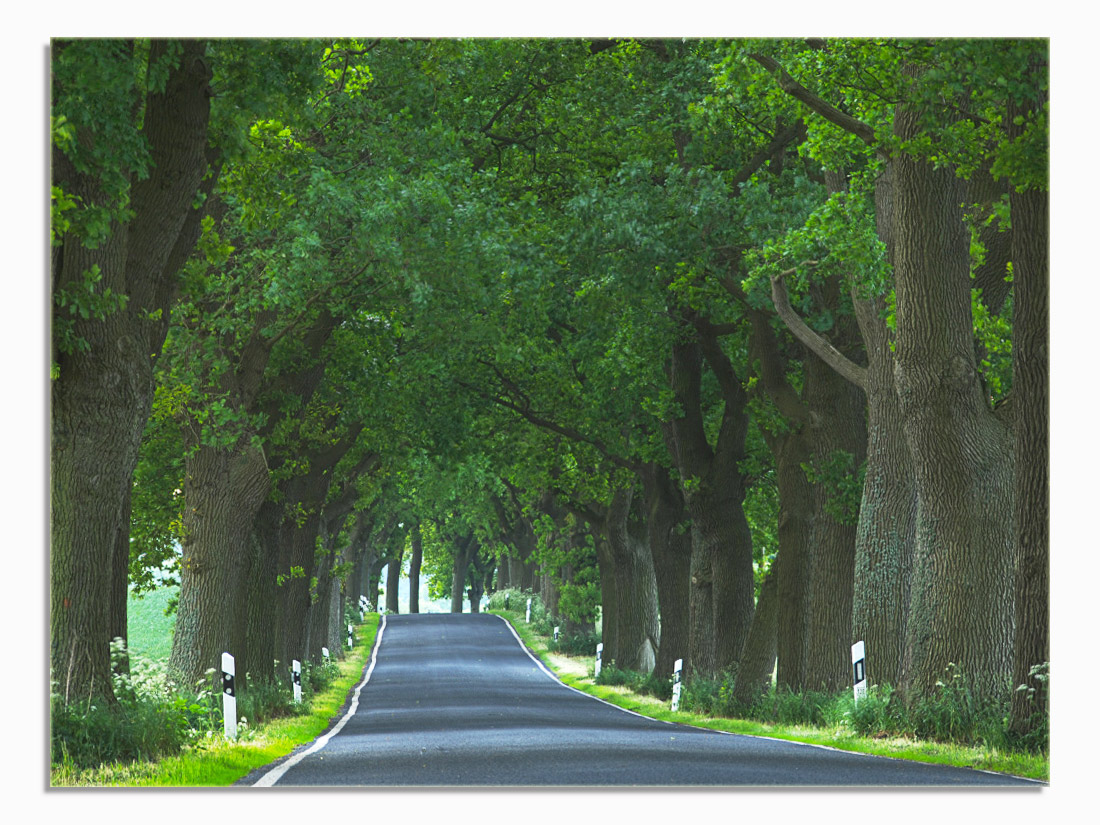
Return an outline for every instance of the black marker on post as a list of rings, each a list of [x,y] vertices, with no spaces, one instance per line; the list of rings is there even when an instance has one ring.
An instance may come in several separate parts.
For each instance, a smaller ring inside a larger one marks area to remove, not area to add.
[[[235,678],[235,670],[234,657],[227,652],[223,652],[221,662],[223,689],[223,707],[224,733],[227,738],[236,739],[237,733]]]
[[[857,702],[866,695],[867,690],[866,679],[865,650],[865,646],[863,641],[859,641],[852,646],[852,658],[854,693],[854,700]]]

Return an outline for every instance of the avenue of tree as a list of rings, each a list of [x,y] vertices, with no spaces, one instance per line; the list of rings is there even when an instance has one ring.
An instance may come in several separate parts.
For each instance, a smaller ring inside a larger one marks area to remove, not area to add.
[[[538,592],[566,633],[591,632],[601,616],[604,657],[625,669],[666,674],[683,658],[688,679],[733,673],[736,697],[749,702],[769,687],[837,690],[850,685],[850,644],[865,640],[869,678],[910,700],[928,694],[952,664],[985,696],[1013,693],[1013,726],[1025,732],[1046,687],[1033,668],[1048,661],[1048,42],[1040,40],[347,40],[56,40],[52,49],[51,675],[66,701],[111,697],[109,639],[126,636],[126,593],[153,588],[165,566],[181,584],[169,671],[179,685],[193,684],[230,649],[252,681],[341,645],[345,608],[364,594],[378,605],[380,570],[411,575],[414,612],[421,570],[456,612],[507,586]],[[380,606],[397,611],[395,585]]]

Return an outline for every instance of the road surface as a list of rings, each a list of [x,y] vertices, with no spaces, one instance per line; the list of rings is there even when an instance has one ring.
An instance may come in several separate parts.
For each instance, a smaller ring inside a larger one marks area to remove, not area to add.
[[[1013,786],[1038,789],[1043,784],[991,773],[854,754],[816,746],[704,730],[645,718],[612,706],[563,685],[527,652],[507,622],[493,615],[418,614],[384,617],[366,677],[348,714],[329,733],[281,761],[249,774],[240,784],[268,786],[842,786]]]

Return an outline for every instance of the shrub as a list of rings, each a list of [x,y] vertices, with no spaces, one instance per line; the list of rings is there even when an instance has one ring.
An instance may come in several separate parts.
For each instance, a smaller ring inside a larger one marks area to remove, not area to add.
[[[68,764],[77,768],[91,767],[109,761],[151,760],[178,752],[184,747],[197,742],[223,724],[217,700],[221,691],[213,692],[212,670],[192,691],[177,694],[170,691],[163,664],[135,656],[129,663],[129,672],[120,667],[127,656],[125,645],[120,638],[112,643],[113,680],[116,702],[103,705],[93,700],[66,703],[54,683],[51,698],[51,761],[55,764]]]

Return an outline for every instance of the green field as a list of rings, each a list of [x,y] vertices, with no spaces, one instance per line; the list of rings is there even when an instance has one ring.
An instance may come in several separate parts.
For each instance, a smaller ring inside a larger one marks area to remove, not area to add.
[[[154,660],[167,660],[171,650],[172,634],[175,617],[165,615],[165,609],[170,601],[178,595],[178,585],[160,588],[136,598],[131,592],[128,602],[128,645],[131,655],[144,656]]]

